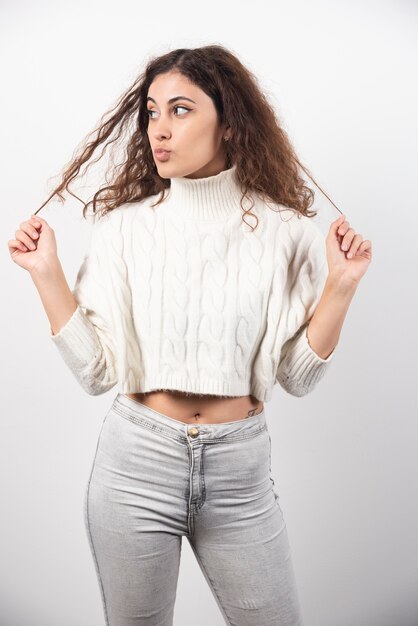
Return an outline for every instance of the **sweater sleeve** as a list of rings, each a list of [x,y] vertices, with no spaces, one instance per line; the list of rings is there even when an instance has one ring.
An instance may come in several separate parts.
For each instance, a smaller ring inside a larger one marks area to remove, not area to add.
[[[283,343],[276,375],[276,381],[289,393],[295,396],[302,396],[312,392],[329,367],[335,353],[335,348],[326,359],[321,358],[310,346],[307,335],[308,326],[321,297],[328,273],[325,238],[317,225],[313,224],[313,237],[307,234],[305,240],[307,244],[303,246],[303,251],[297,254],[296,270],[292,267],[289,273],[288,301],[287,332],[287,337]]]
[[[114,340],[111,334],[108,316],[109,307],[106,306],[106,290],[104,284],[106,280],[102,267],[101,260],[106,252],[103,241],[102,232],[102,222],[93,225],[89,249],[85,256],[78,272],[72,292],[78,303],[77,309],[63,327],[54,335],[51,328],[49,335],[64,361],[84,390],[91,395],[98,395],[106,392],[116,385],[117,381],[116,352]]]

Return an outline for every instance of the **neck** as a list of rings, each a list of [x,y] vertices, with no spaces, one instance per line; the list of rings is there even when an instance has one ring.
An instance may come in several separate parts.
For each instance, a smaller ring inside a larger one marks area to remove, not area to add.
[[[212,176],[194,179],[183,177],[172,177],[167,200],[167,210],[173,211],[177,216],[196,220],[224,220],[233,214],[241,211],[240,206],[241,193],[239,184],[236,178],[236,165]]]

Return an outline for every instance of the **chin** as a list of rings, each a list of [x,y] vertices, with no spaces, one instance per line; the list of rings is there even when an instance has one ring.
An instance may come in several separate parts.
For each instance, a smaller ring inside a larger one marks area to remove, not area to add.
[[[158,163],[157,168],[159,175],[164,178],[170,178],[187,176],[188,174],[187,170],[181,169],[168,163]]]
[[[172,174],[174,168],[168,163],[160,162],[156,162],[156,167],[159,175],[164,178],[169,178],[173,175]]]

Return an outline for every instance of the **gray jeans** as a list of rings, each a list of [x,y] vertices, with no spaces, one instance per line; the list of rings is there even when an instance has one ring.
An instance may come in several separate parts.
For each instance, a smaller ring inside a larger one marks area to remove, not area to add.
[[[186,536],[215,599],[225,623],[230,626],[301,626],[302,622],[286,527],[271,473],[271,442],[263,409],[259,414],[230,422],[191,425],[172,418],[118,393],[103,421],[85,496],[85,524],[99,582],[105,618],[107,626],[172,626],[181,551],[182,536]]]

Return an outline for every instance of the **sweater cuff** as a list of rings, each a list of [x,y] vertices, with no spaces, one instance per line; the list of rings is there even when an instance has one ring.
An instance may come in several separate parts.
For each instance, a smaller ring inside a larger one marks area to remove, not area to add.
[[[88,366],[101,352],[101,346],[96,332],[92,323],[85,314],[79,304],[70,318],[62,328],[54,335],[51,328],[49,332],[50,338],[60,351],[68,365],[78,370]]]
[[[308,324],[307,324],[295,339],[284,358],[283,362],[279,368],[279,379],[285,386],[291,388],[296,395],[304,395],[314,388],[324,374],[335,353],[335,348],[326,359],[321,358],[312,348],[309,343],[307,334]]]

